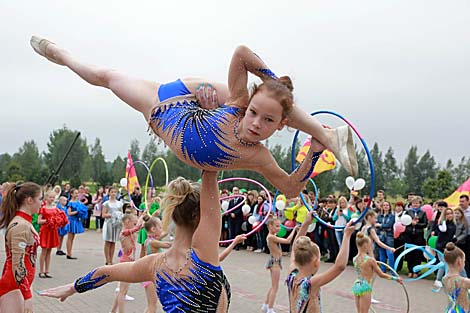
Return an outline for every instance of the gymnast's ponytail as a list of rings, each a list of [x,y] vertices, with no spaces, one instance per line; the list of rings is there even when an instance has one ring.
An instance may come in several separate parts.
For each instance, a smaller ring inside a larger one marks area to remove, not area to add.
[[[5,195],[2,200],[0,211],[0,228],[6,228],[14,217],[16,213],[20,208],[25,201],[28,197],[34,198],[38,196],[41,192],[40,186],[35,183],[31,182],[27,182],[25,183],[10,183],[7,188]]]

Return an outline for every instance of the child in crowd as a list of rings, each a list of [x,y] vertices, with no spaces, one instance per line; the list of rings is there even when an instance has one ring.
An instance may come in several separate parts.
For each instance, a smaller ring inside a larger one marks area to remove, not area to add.
[[[45,205],[40,208],[38,216],[38,222],[41,226],[40,231],[40,245],[42,249],[40,256],[40,267],[39,278],[53,278],[49,274],[51,253],[52,249],[58,247],[59,241],[58,229],[68,224],[68,219],[64,212],[58,209],[55,204],[55,199],[56,195],[54,191],[48,191],[45,196]]]
[[[353,285],[352,290],[354,297],[355,295],[356,308],[358,313],[368,313],[371,305],[372,283],[374,272],[380,277],[401,282],[401,278],[389,275],[382,272],[375,259],[370,253],[372,249],[373,243],[370,236],[362,232],[358,232],[356,235],[356,243],[358,251],[358,254],[354,257],[353,262],[355,268],[358,276]]]
[[[56,255],[63,256],[67,254],[63,252],[62,247],[64,236],[66,236],[68,232],[68,229],[69,221],[65,226],[58,228],[58,233],[59,243],[57,247]],[[57,204],[57,208],[63,212],[67,217],[68,211],[66,206],[67,204],[67,199],[64,195],[59,197],[59,201]]]
[[[105,257],[106,261],[106,265],[112,265],[115,249],[115,243],[119,240],[119,236],[121,231],[122,224],[122,220],[118,217],[123,215],[122,214],[121,210],[123,206],[122,202],[116,199],[117,193],[117,189],[114,187],[109,187],[109,200],[103,203],[102,216],[105,220],[103,227],[103,240],[105,241],[104,250]]]
[[[444,201],[439,201],[437,204],[440,211],[441,209],[441,215],[431,234],[437,236],[436,244],[435,248],[439,251],[444,252],[447,243],[452,241],[454,237],[456,230],[456,226],[454,222],[454,213],[452,209],[448,207],[447,203]],[[441,280],[444,275],[445,268],[440,268],[437,273],[436,279],[433,285],[438,289],[442,288],[442,284]],[[438,254],[439,260],[442,262],[444,262],[440,254]]]
[[[146,211],[138,220],[136,215],[133,214],[132,210],[127,209],[122,219],[122,223],[123,229],[120,235],[120,240],[121,246],[120,257],[119,262],[131,262],[135,261],[136,243],[135,233],[141,229],[143,225],[143,218],[146,214]],[[111,312],[114,313],[119,309],[119,313],[124,313],[125,298],[130,284],[125,282],[119,282],[119,292],[116,294]]]
[[[297,226],[287,238],[280,238],[275,235],[279,232],[281,223],[277,218],[271,217],[268,221],[268,230],[269,232],[266,239],[268,247],[270,251],[270,255],[268,260],[266,264],[266,269],[270,270],[271,278],[271,286],[266,296],[265,302],[262,307],[262,311],[269,313],[274,313],[273,308],[279,285],[280,273],[282,269],[281,257],[282,257],[281,243],[290,244],[296,232]]]
[[[72,260],[78,259],[72,256],[72,250],[74,238],[76,234],[84,233],[84,229],[82,220],[86,218],[88,214],[88,209],[83,203],[78,200],[78,195],[79,193],[77,189],[73,188],[70,193],[71,197],[67,205],[67,209],[69,220],[67,239],[66,248],[67,246],[67,254],[66,258]]]
[[[147,213],[143,214],[144,228],[146,232],[146,238],[142,249],[145,253],[144,256],[163,252],[164,247],[167,249],[171,247],[171,242],[165,242],[159,241],[167,235],[163,231],[162,222],[158,217],[150,216]],[[147,302],[147,307],[145,313],[157,313],[157,297],[155,291],[155,283],[151,281],[141,283],[145,290]]]
[[[458,312],[470,312],[470,279],[462,277],[460,274],[465,268],[465,253],[453,243],[450,242],[445,245],[444,258],[449,268],[447,275],[443,278],[443,282],[449,303],[445,313]]]

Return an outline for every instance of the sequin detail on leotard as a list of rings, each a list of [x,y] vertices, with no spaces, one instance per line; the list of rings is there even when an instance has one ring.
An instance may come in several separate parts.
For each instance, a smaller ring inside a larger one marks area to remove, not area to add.
[[[321,290],[319,290],[317,298],[315,300],[315,295],[311,294],[311,280],[312,276],[308,276],[296,281],[296,278],[299,272],[298,269],[294,269],[288,276],[286,280],[286,284],[288,288],[289,299],[290,305],[290,312],[295,313],[307,313],[315,311],[316,312],[322,312],[321,301]]]
[[[219,302],[221,297],[227,295],[227,308],[221,308],[227,311],[230,298],[230,286],[220,266],[215,266],[200,260],[193,249],[190,251],[189,274],[185,275],[174,274],[169,270],[161,269],[156,271],[156,278],[157,294],[164,311],[168,313],[184,312],[215,313],[219,309]]]
[[[363,262],[358,263],[357,258],[357,256],[353,258],[353,262],[357,275],[357,277],[353,284],[352,288],[352,292],[354,296],[361,296],[365,294],[373,292],[372,291],[372,286],[370,282],[365,279],[362,275],[362,273],[361,266],[367,262],[370,256],[366,255],[365,255],[363,260],[361,261]]]
[[[185,159],[196,163],[202,167],[209,166],[223,168],[232,163],[234,159],[239,157],[235,156],[236,151],[225,144],[226,138],[230,136],[221,129],[221,125],[228,123],[232,119],[230,115],[236,117],[240,113],[238,108],[224,105],[212,110],[202,109],[195,100],[189,98],[187,99],[181,99],[158,106],[153,112],[150,119],[150,124],[155,128],[161,129],[165,136],[169,136],[171,145],[179,141],[182,154]]]
[[[470,313],[470,295],[468,290],[464,288],[458,286],[458,283],[461,277],[456,277],[450,282],[451,286],[451,290],[444,288],[446,294],[448,298],[449,302],[445,312],[448,313]],[[447,280],[452,278],[444,277],[444,286],[448,285],[446,281]]]

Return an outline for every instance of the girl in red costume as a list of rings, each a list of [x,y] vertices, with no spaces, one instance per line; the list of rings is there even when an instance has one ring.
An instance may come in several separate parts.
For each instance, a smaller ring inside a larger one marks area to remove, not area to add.
[[[0,217],[0,228],[6,228],[5,235],[5,243],[6,259],[0,281],[0,313],[14,313],[33,312],[31,286],[34,278],[37,247],[39,243],[39,236],[32,224],[32,214],[38,213],[41,203],[41,190],[40,186],[34,183],[29,182],[21,184],[10,184],[3,199]]]
[[[45,198],[45,204],[39,209],[38,222],[41,226],[40,231],[40,244],[41,248],[40,261],[40,269],[39,278],[53,278],[49,275],[50,259],[52,248],[57,248],[59,245],[59,238],[58,229],[68,224],[68,219],[64,212],[56,207],[55,202],[56,193],[53,191],[47,191]]]

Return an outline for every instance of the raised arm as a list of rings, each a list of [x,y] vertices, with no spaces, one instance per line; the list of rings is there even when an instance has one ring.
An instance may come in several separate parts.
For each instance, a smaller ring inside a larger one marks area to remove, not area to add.
[[[274,235],[272,235],[271,240],[275,243],[286,244],[290,244],[292,241],[297,230],[298,230],[298,226],[296,226],[292,231],[287,238],[281,238]]]
[[[313,142],[305,158],[299,166],[289,175],[282,169],[279,166],[267,148],[261,147],[262,151],[254,156],[257,158],[252,164],[252,166],[248,165],[251,169],[260,173],[275,187],[288,197],[297,197],[308,181],[321,154],[321,151],[316,153],[317,148]]]
[[[45,290],[38,293],[42,296],[57,298],[63,301],[68,297],[76,293],[82,293],[102,286],[109,282],[118,281],[133,283],[152,281],[154,280],[155,255],[148,255],[134,262],[125,262],[114,265],[99,267],[80,277],[73,283]]]
[[[289,272],[290,272],[295,269],[295,252],[294,254],[295,249],[295,245],[298,238],[307,234],[308,226],[312,223],[313,219],[313,213],[314,212],[310,211],[307,214],[306,219],[305,219],[295,237],[294,241],[290,258],[290,263]]]
[[[353,232],[355,228],[352,224],[352,222],[349,222],[346,227],[344,231],[344,235],[341,247],[339,253],[333,266],[329,268],[325,273],[318,274],[311,278],[311,283],[317,288],[323,286],[339,276],[345,269],[347,265],[348,257],[349,253],[350,239]]]
[[[247,239],[245,234],[241,234],[243,235],[237,235],[229,246],[225,249],[219,254],[219,262],[221,262],[232,252],[235,247],[236,246],[241,243],[245,240]]]
[[[202,183],[200,197],[200,219],[199,224],[193,236],[192,246],[201,260],[214,265],[219,265],[218,243],[220,238],[221,224],[221,211],[219,199],[219,192],[217,180],[218,172],[202,171]]]
[[[264,81],[268,79],[277,79],[277,77],[257,55],[251,51],[248,47],[241,45],[236,48],[232,57],[228,77],[229,97],[229,101],[242,108],[247,108],[249,97],[247,85],[248,81],[248,71],[259,77]]]

